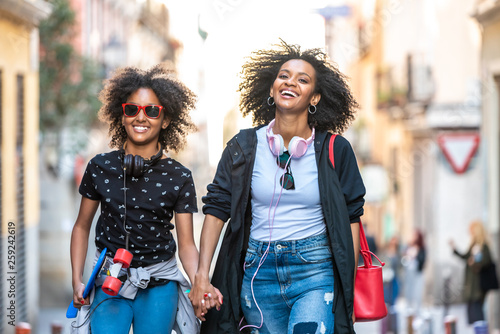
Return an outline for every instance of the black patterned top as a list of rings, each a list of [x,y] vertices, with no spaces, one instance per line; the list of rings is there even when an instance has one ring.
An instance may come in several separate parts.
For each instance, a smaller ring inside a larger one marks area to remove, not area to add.
[[[143,175],[137,178],[129,175],[126,176],[126,228],[130,232],[129,249],[133,255],[131,267],[139,267],[169,260],[175,254],[176,244],[170,231],[175,227],[171,222],[174,213],[192,213],[197,212],[197,202],[194,184],[191,173],[188,169],[172,158],[164,158],[154,165],[148,168]],[[96,155],[88,164],[79,189],[81,195],[92,200],[100,201],[101,213],[97,222],[95,244],[100,251],[107,246],[109,255],[113,256],[118,248],[125,248],[124,215],[125,211],[124,198],[124,175],[120,150]]]

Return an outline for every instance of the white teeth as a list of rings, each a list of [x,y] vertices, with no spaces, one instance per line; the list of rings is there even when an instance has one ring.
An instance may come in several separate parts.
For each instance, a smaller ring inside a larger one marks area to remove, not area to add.
[[[134,128],[140,131],[144,131],[148,129],[147,127],[135,126]]]
[[[289,90],[283,90],[281,94],[284,95],[289,95],[295,97],[299,96],[294,92]]]

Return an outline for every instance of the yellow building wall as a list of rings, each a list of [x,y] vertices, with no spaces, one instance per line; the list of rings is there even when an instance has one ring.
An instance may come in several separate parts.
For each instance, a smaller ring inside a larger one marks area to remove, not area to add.
[[[1,186],[2,206],[2,222],[4,234],[6,232],[8,222],[17,222],[17,199],[18,191],[16,182],[17,174],[16,136],[17,132],[17,75],[24,75],[24,105],[25,109],[24,126],[24,161],[25,165],[24,178],[25,184],[24,195],[25,211],[24,218],[26,229],[38,224],[39,216],[38,145],[39,111],[39,99],[38,56],[33,62],[32,57],[37,56],[38,43],[35,44],[35,51],[32,45],[32,29],[12,19],[0,16],[0,44],[2,48],[0,55],[0,67],[2,78],[2,143],[1,147],[2,161],[2,182]]]
[[[500,132],[500,28],[500,19],[487,25],[483,29],[482,67],[483,83],[483,116],[482,132],[488,144],[487,146],[488,166],[489,171],[488,176],[489,184],[493,186],[488,187],[488,206],[489,228],[496,233],[500,233],[500,211],[498,205],[500,197],[500,188],[494,185],[500,184],[500,141],[498,140]]]

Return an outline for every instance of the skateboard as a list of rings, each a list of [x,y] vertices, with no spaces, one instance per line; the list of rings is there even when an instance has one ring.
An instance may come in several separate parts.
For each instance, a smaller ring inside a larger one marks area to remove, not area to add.
[[[105,261],[106,256],[107,248],[104,248],[101,253],[95,265],[88,281],[85,287],[83,294],[84,299],[89,295],[94,285],[96,278],[99,274]],[[75,318],[79,310],[73,306],[73,299],[69,305],[67,309],[66,316],[68,318]]]
[[[126,249],[121,248],[116,251],[113,261],[113,265],[109,269],[109,273],[104,282],[101,288],[107,294],[111,296],[116,296],[119,292],[122,285],[122,281],[118,277],[119,273],[122,268],[129,268],[133,258],[133,254]]]

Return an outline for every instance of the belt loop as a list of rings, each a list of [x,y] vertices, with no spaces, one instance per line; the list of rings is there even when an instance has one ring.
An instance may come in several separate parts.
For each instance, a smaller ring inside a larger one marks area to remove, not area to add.
[[[296,252],[296,240],[292,240],[292,256],[295,256]]]
[[[263,252],[262,251],[263,245],[263,241],[259,241],[258,254],[260,256],[262,256]]]

